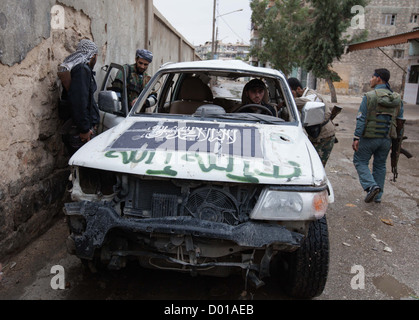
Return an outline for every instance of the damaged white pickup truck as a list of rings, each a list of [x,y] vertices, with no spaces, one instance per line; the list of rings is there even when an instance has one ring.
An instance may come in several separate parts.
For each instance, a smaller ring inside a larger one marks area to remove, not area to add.
[[[284,75],[276,70],[254,67],[239,61],[213,61],[166,64],[161,67],[140,95],[132,110],[128,109],[126,91],[120,92],[112,85],[117,71],[124,72],[123,66],[112,64],[106,69],[107,73],[98,97],[99,106],[102,111],[101,134],[82,147],[70,160],[72,171],[72,202],[64,205],[71,233],[68,240],[69,250],[88,265],[104,265],[111,269],[123,268],[128,260],[135,259],[144,267],[175,270],[196,274],[227,276],[234,272],[241,272],[248,282],[258,287],[266,281],[273,281],[291,297],[312,298],[322,293],[327,279],[329,258],[328,230],[325,216],[329,203],[333,202],[333,191],[317,153],[305,134],[304,126],[323,122],[324,104],[309,102],[299,114]],[[246,83],[253,79],[260,79],[266,85],[263,104],[248,104],[243,90]]]

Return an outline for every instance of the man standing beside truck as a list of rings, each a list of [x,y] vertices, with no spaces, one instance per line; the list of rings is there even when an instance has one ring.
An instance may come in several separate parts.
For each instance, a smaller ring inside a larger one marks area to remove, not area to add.
[[[150,63],[152,62],[153,56],[152,52],[144,49],[138,49],[136,52],[135,64],[127,65],[124,66],[126,73],[126,79],[128,99],[128,105],[129,109],[131,109],[141,92],[151,79],[150,75],[146,72]],[[119,89],[122,93],[123,79],[122,72],[118,72],[115,80],[112,85],[113,87]]]
[[[63,126],[63,141],[70,155],[74,154],[81,146],[96,136],[97,132],[97,126],[100,121],[99,109],[95,100],[94,94],[97,89],[95,78],[95,73],[93,70],[97,60],[98,50],[97,45],[89,39],[82,39],[78,45],[76,52],[68,56],[59,67],[58,73],[63,85],[63,95],[69,103],[70,117]]]
[[[324,121],[323,123],[315,126],[305,128],[309,139],[312,143],[318,153],[324,167],[325,167],[334,146],[336,140],[335,131],[335,126],[332,122],[333,118],[340,112],[341,108],[335,107],[333,113],[327,101],[319,94],[314,89],[304,88],[299,80],[295,78],[289,78],[288,82],[294,97],[298,110],[301,111],[306,103],[310,101],[322,102],[326,105]]]

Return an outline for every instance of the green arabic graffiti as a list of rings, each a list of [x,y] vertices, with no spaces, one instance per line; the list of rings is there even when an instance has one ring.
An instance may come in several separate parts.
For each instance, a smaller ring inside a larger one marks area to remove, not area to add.
[[[146,173],[150,175],[165,175],[175,177],[177,174],[177,172],[171,169],[171,166],[167,166],[162,170],[147,170]]]
[[[138,163],[140,163],[144,161],[148,154],[148,151],[141,152],[140,156],[138,157],[137,158],[138,151],[132,151],[128,153],[129,152],[122,152],[108,151],[105,155],[105,157],[110,158],[118,158],[120,153],[121,156],[122,154],[122,160],[123,164]],[[147,164],[151,164],[155,154],[155,152],[150,152],[150,153],[149,157],[145,163]]]
[[[249,183],[259,183],[257,176],[277,179],[284,178],[288,179],[300,177],[302,173],[300,164],[290,161],[287,163],[292,166],[294,170],[293,172],[285,175],[280,175],[280,167],[276,165],[273,165],[271,173],[264,172],[257,169],[251,170],[249,161],[243,160],[243,175],[238,175],[232,174],[234,170],[234,158],[229,156],[227,166],[220,166],[217,162],[217,157],[214,155],[208,154],[208,162],[206,162],[202,156],[196,153],[188,153],[181,156],[181,159],[186,162],[193,163],[197,163],[198,166],[203,173],[209,173],[215,171],[226,172],[226,177],[232,180]],[[139,151],[124,151],[120,152],[114,151],[109,151],[105,153],[105,157],[110,158],[117,158],[121,156],[123,164],[138,163],[143,162],[149,165],[153,164],[155,152],[142,151],[139,155]],[[145,172],[149,175],[162,175],[174,177],[179,173],[171,168],[173,167],[169,165],[172,160],[172,153],[167,153],[163,170],[148,170]]]
[[[210,165],[206,166],[203,159],[200,155],[196,154],[187,154],[183,156],[182,155],[182,159],[186,161],[192,162],[195,157],[198,162],[198,164],[202,172],[206,173],[210,172],[214,170],[227,172],[227,177],[234,180],[242,182],[257,183],[260,181],[252,175],[254,174],[249,173],[249,163],[246,161],[244,161],[244,165],[243,176],[239,176],[231,174],[234,168],[234,158],[229,157],[227,167],[221,167],[215,164],[216,162],[216,156],[212,155],[208,155],[209,164]]]
[[[290,179],[292,178],[301,176],[302,172],[299,164],[291,161],[290,161],[287,163],[294,167],[294,172],[290,174],[286,175],[280,175],[279,172],[279,167],[275,165],[273,167],[273,172],[272,174],[261,172],[258,170],[257,169],[255,170],[258,175],[266,177],[281,178],[285,178]]]

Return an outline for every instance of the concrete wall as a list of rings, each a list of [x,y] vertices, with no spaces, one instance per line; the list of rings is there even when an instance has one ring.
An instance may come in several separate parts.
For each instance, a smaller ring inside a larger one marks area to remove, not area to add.
[[[333,68],[341,77],[342,81],[334,84],[338,95],[353,95],[360,96],[365,92],[370,90],[369,81],[375,69],[380,68],[386,68],[390,70],[391,74],[390,84],[395,91],[401,92],[404,87],[403,83],[405,78],[403,69],[407,71],[408,61],[408,44],[392,46],[382,48],[385,53],[392,58],[395,49],[400,49],[404,50],[404,58],[394,58],[395,63],[378,49],[371,49],[352,52],[342,56],[341,61],[333,63]],[[419,13],[419,5],[417,0],[371,0],[365,10],[365,27],[368,31],[368,40],[380,38],[410,31],[419,24],[409,22],[412,13]],[[396,24],[392,26],[382,24],[382,16],[386,13],[397,14],[396,20]],[[325,94],[329,93],[328,85],[323,81],[319,81],[318,86],[318,90]],[[350,34],[356,30],[349,30]]]
[[[153,52],[159,52],[153,61],[152,67],[156,71],[158,67],[167,62],[190,61],[201,59],[196,55],[194,46],[184,39],[180,33],[173,28],[167,28],[171,25],[158,10],[154,8],[154,15],[152,33],[153,43],[152,41]]]
[[[102,66],[111,62],[124,63],[134,63],[136,48],[146,48],[154,52],[154,59],[149,68],[151,75],[165,62],[199,59],[194,52],[194,47],[189,43],[155,10],[152,0],[61,0],[57,2],[53,0],[1,0],[0,6],[0,109],[0,216],[0,259],[23,247],[32,239],[49,228],[54,219],[61,217],[63,202],[69,199],[67,191],[69,171],[68,158],[64,151],[60,133],[61,121],[58,116],[57,105],[59,93],[56,81],[57,67],[67,55],[74,51],[81,38],[89,38],[99,46],[98,61],[95,68],[99,84],[103,76]]]

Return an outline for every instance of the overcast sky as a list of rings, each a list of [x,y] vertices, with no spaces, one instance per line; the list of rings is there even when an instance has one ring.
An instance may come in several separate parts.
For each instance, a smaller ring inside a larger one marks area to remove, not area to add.
[[[153,0],[154,5],[173,26],[180,33],[191,43],[196,46],[212,40],[212,32],[213,10],[214,0]],[[250,38],[251,17],[250,0],[217,0],[217,7],[216,16],[218,16],[216,27],[218,26],[218,39],[225,43],[231,42],[236,43],[237,41],[249,44]],[[242,9],[244,11],[235,11]]]

